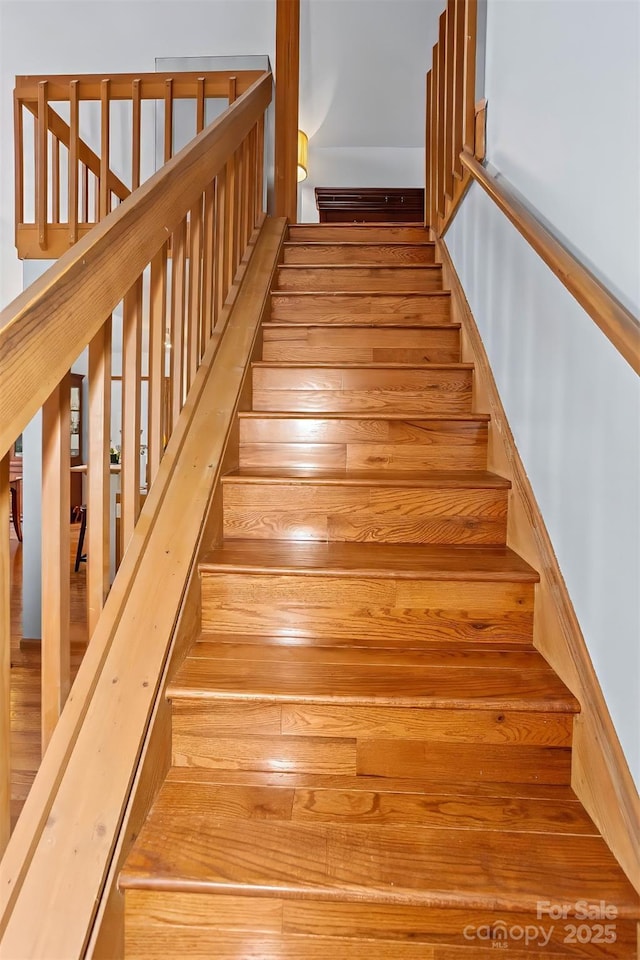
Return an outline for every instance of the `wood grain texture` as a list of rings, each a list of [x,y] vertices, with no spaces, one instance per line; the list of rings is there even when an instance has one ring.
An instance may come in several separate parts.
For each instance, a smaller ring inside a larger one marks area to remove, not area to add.
[[[449,291],[433,291],[409,295],[403,292],[346,292],[338,290],[331,293],[320,293],[301,291],[279,291],[271,293],[271,319],[290,322],[363,323],[388,325],[440,321],[449,320],[450,296]]]
[[[384,265],[433,264],[435,257],[435,244],[426,241],[422,243],[390,242],[345,241],[338,243],[330,243],[326,241],[284,243],[284,264],[380,264]]]
[[[304,223],[289,226],[288,235],[289,241],[306,243],[311,242],[339,243],[350,242],[370,242],[395,243],[399,242],[418,243],[423,243],[429,240],[427,232],[421,224],[412,225],[386,224],[356,224],[352,223],[336,224]]]
[[[459,329],[449,324],[401,328],[351,324],[339,325],[311,325],[270,323],[263,326],[263,359],[267,361],[300,361],[304,363],[327,361],[424,363],[429,362],[460,362]]]
[[[369,266],[335,265],[323,267],[317,267],[298,265],[279,266],[276,281],[276,290],[336,291],[383,292],[389,290],[416,292],[434,291],[442,289],[441,267],[435,265],[415,266]]]
[[[275,157],[274,161],[275,211],[276,216],[285,217],[292,223],[297,222],[297,138],[298,124],[300,13],[300,0],[276,0],[275,63],[277,80],[275,102]]]
[[[271,96],[270,74],[239,99],[230,112],[209,127],[191,146],[191,162],[187,190],[181,162],[166,165],[138,189],[136,203],[118,207],[108,222],[102,222],[65,254],[50,271],[0,313],[0,344],[4,388],[0,396],[0,451],[5,453],[77,357],[165,241],[167,235],[187,212],[234,148],[243,138],[267,106]]]
[[[109,865],[155,699],[166,650],[209,499],[212,481],[210,462],[222,459],[227,429],[211,428],[211,410],[226,410],[227,423],[232,422],[246,364],[237,362],[241,355],[248,362],[284,226],[279,220],[268,223],[247,270],[247,287],[239,293],[219,353],[213,343],[196,379],[190,403],[163,459],[157,481],[146,500],[142,516],[109,597],[111,617],[102,617],[83,665],[84,669],[38,774],[39,790],[32,791],[3,860],[2,912],[4,925],[2,947],[8,956],[46,955],[75,956],[83,951]],[[59,916],[71,899],[74,917],[60,925]],[[192,491],[190,511],[184,512],[184,485]],[[153,611],[144,632],[132,626]],[[78,845],[90,853],[79,869]],[[177,499],[172,510],[167,487],[172,485]],[[64,870],[68,881],[62,887],[58,880]],[[32,923],[36,903],[40,923]],[[124,699],[130,705],[125,714],[120,706]],[[57,816],[48,817],[55,801]],[[114,696],[114,676],[119,694]]]
[[[487,419],[476,414],[460,415],[450,419],[440,418],[436,415],[411,418],[389,412],[384,419],[371,414],[295,415],[247,413],[240,418],[240,463],[243,468],[280,468],[288,473],[292,470],[331,469],[384,472],[454,469],[467,470],[483,469],[486,465]]]
[[[391,410],[412,415],[433,412],[471,412],[472,368],[461,364],[428,364],[413,366],[398,364],[367,364],[298,366],[263,362],[253,366],[253,409],[257,411],[328,412],[363,411],[373,412]]]
[[[120,880],[125,889],[151,888],[184,892],[269,893],[289,898],[304,895],[330,900],[359,901],[366,887],[368,902],[476,909],[492,908],[535,912],[541,888],[553,902],[571,903],[574,888],[583,888],[585,898],[618,904],[618,917],[631,919],[639,912],[633,889],[621,878],[614,860],[600,837],[511,833],[508,846],[497,831],[459,831],[410,825],[351,825],[348,831],[328,823],[289,823],[267,819],[238,821],[200,815],[195,831],[193,810],[174,807],[170,815],[148,819]],[[597,878],[592,873],[595,863],[600,867]]]
[[[347,474],[341,481],[319,477],[291,480],[264,477],[228,477],[224,485],[224,537],[231,538],[298,540],[365,541],[391,543],[506,543],[507,489],[483,489],[480,477],[476,480],[476,489],[471,488],[472,479],[462,479],[458,489],[450,482],[438,487],[436,478],[428,486],[417,477],[411,487],[411,479],[382,482],[375,476],[367,487],[361,482],[353,482]]]

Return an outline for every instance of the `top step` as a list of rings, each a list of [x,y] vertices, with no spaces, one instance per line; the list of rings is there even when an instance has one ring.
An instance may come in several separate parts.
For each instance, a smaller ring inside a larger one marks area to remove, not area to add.
[[[421,225],[375,224],[307,224],[289,225],[288,240],[295,242],[400,242],[424,242],[429,240],[429,232]]]

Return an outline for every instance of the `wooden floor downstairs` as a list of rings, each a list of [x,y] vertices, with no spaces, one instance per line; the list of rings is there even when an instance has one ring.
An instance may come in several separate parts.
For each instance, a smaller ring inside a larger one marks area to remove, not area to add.
[[[187,957],[254,960],[449,960],[495,956],[498,948],[513,958],[636,958],[638,898],[570,787],[573,720],[581,706],[532,644],[537,572],[506,546],[509,481],[487,471],[488,415],[475,411],[473,365],[461,362],[460,326],[453,322],[440,268],[421,227],[291,226],[263,324],[263,356],[252,365],[252,409],[239,415],[239,466],[222,482],[223,536],[201,564],[201,635],[170,683],[173,765],[119,878],[126,905],[127,958]]]

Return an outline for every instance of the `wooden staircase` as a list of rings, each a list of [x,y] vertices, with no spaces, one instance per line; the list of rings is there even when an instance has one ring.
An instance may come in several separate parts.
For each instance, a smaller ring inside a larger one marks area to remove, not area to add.
[[[636,957],[637,897],[570,787],[572,724],[580,705],[531,644],[537,572],[505,546],[509,482],[486,471],[488,416],[473,411],[473,367],[460,361],[460,328],[452,321],[433,247],[419,227],[291,226],[263,331],[263,359],[253,365],[253,409],[239,415],[240,461],[223,483],[224,538],[201,564],[202,634],[170,685],[174,763],[119,878],[126,900],[126,957],[196,957],[226,960],[357,960],[444,960],[496,956],[496,947],[508,948],[509,958]]]

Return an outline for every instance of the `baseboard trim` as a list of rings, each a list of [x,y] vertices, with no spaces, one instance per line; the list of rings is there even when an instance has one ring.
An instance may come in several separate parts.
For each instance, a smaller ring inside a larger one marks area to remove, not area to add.
[[[632,884],[640,891],[640,799],[615,730],[547,530],[513,437],[480,334],[445,242],[439,238],[436,242],[436,262],[442,263],[444,287],[451,290],[451,319],[462,324],[462,361],[474,363],[474,411],[490,413],[488,460],[488,469],[509,478],[512,484],[509,500],[507,544],[539,571],[541,579],[537,588],[534,624],[534,644],[581,703],[581,712],[574,722],[572,786]]]

